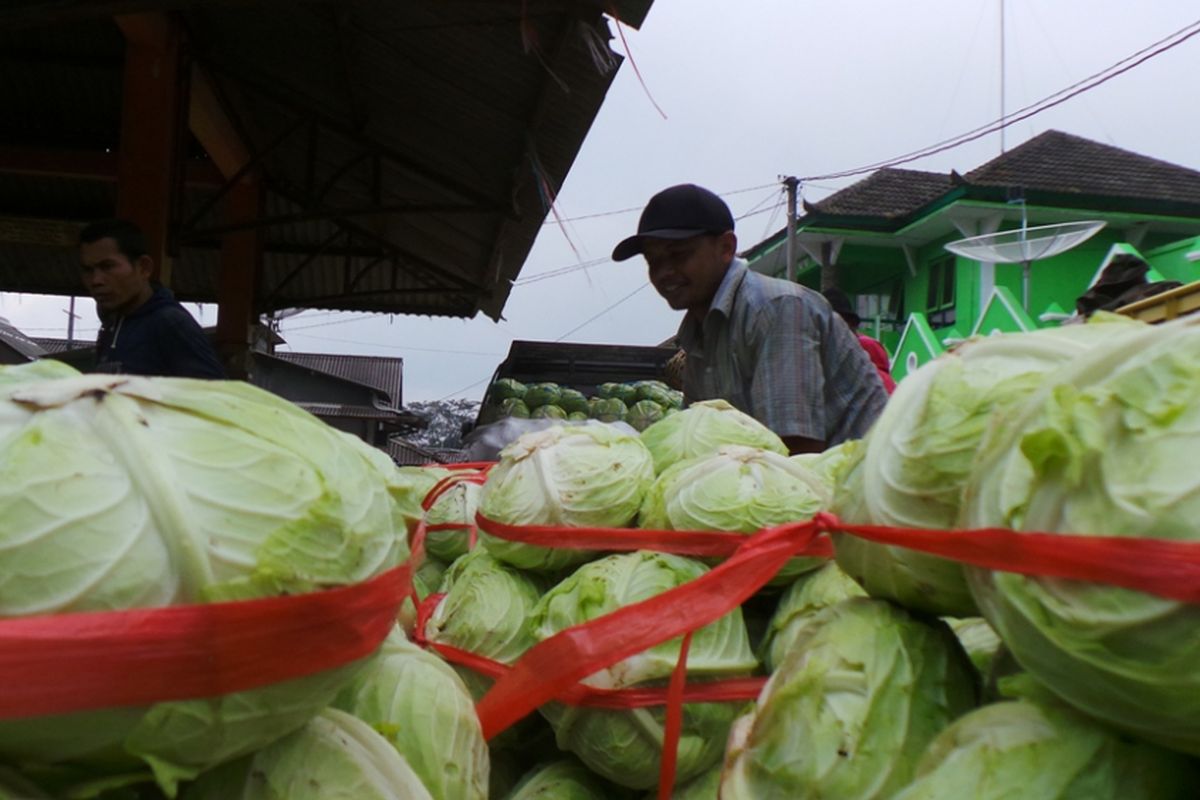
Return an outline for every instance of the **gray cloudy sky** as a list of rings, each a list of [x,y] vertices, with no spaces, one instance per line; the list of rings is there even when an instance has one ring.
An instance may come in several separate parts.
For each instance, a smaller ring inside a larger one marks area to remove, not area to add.
[[[626,60],[557,200],[562,218],[601,216],[566,223],[578,257],[558,224],[546,224],[522,272],[522,281],[578,263],[607,258],[615,242],[634,231],[640,206],[660,187],[694,181],[723,194],[737,217],[740,243],[746,248],[783,226],[781,175],[821,175],[882,161],[972,130],[1000,117],[1000,0],[844,0],[834,3],[805,0],[656,0],[641,31],[624,31],[646,86],[668,119],[658,113]],[[605,263],[515,286],[501,322],[307,312],[284,322],[283,333],[291,350],[401,356],[405,359],[405,401],[461,397],[478,400],[513,339],[652,344],[671,336],[680,320],[647,284],[644,262]],[[1193,0],[1006,0],[1006,110],[1011,113],[1088,77],[1200,19],[1200,6]],[[1096,88],[1007,129],[1004,143],[1010,148],[1051,127],[1200,170],[1200,34]],[[63,335],[66,299],[0,296],[0,315],[37,335]],[[1000,153],[1000,136],[994,133],[958,148],[904,165],[916,169],[965,172]],[[860,178],[808,182],[802,196],[813,201]],[[80,302],[82,337],[94,339],[95,316],[87,299]],[[214,306],[200,311],[204,324],[215,322]]]

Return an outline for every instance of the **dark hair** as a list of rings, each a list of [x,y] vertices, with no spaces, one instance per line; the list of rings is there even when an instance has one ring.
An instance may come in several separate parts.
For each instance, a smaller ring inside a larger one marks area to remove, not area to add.
[[[94,221],[82,229],[79,235],[79,245],[90,244],[105,238],[113,238],[119,251],[132,263],[148,253],[145,236],[141,228],[131,221],[120,219]]]
[[[830,305],[833,311],[843,318],[852,329],[857,328],[861,321],[848,296],[841,290],[835,287],[826,288],[822,293]]]

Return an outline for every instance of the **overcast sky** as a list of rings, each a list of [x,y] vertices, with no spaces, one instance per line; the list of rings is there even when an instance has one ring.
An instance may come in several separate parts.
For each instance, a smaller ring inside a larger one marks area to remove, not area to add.
[[[655,0],[641,31],[624,31],[646,88],[668,118],[661,117],[626,60],[557,199],[563,218],[600,216],[544,226],[520,279],[607,257],[616,241],[635,231],[639,207],[658,189],[691,181],[723,194],[737,217],[740,246],[748,247],[783,227],[781,175],[814,176],[872,164],[955,136],[1000,118],[1000,0],[845,0],[836,4],[811,0]],[[647,283],[644,261],[637,259],[617,264],[607,262],[514,287],[501,322],[307,312],[285,321],[282,333],[293,351],[403,356],[405,402],[460,397],[477,400],[514,339],[655,345],[673,334],[680,321]],[[1200,7],[1194,0],[1006,0],[1005,8],[1005,109],[1010,113],[1070,86],[1197,21]],[[1200,170],[1200,35],[1085,93],[1007,129],[1004,143],[1008,149],[1048,129],[1057,129]],[[34,335],[64,335],[66,299],[0,295],[0,314]],[[996,134],[903,166],[916,169],[965,172],[1000,154],[1000,135]],[[806,182],[802,197],[814,201],[861,178]],[[79,301],[81,338],[92,340],[97,326],[90,299]],[[215,306],[198,312],[203,324],[215,324]]]

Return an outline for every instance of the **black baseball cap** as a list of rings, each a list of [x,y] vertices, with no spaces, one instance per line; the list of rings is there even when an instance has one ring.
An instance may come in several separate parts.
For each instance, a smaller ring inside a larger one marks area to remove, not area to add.
[[[622,241],[613,249],[612,257],[613,261],[622,261],[642,253],[646,239],[684,239],[703,234],[721,234],[734,229],[734,220],[729,208],[717,194],[694,184],[682,184],[665,189],[653,196],[646,205],[639,220],[637,234]]]

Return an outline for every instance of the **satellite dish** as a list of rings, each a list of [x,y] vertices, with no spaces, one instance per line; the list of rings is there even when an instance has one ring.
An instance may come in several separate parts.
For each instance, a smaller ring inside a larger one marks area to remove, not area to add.
[[[1018,229],[971,237],[947,243],[945,249],[958,255],[988,263],[1021,263],[1023,267],[1022,276],[1022,299],[1025,310],[1030,312],[1030,281],[1031,263],[1036,260],[1048,258],[1074,248],[1094,235],[1106,225],[1105,221],[1078,221],[1031,227],[1022,226]]]

